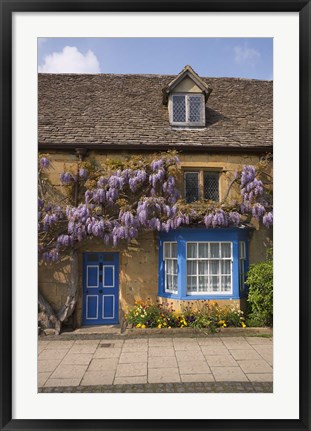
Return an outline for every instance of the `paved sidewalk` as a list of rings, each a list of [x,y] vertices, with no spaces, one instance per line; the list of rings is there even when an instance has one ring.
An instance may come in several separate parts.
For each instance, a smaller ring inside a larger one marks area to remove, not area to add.
[[[89,340],[43,341],[39,339],[38,384],[41,392],[51,392],[53,388],[58,388],[65,392],[101,391],[98,387],[102,386],[102,391],[121,392],[126,391],[122,385],[127,385],[139,392],[155,392],[157,385],[167,388],[162,392],[194,392],[193,387],[204,387],[197,392],[218,392],[227,385],[229,389],[223,392],[256,392],[256,384],[259,392],[271,392],[273,376],[272,371],[272,339],[259,337],[223,337],[211,336],[204,338],[151,338]]]

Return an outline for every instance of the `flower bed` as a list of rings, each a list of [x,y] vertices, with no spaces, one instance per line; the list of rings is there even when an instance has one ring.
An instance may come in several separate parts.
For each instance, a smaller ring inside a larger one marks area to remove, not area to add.
[[[136,301],[134,306],[126,312],[124,317],[128,324],[135,328],[147,329],[148,328],[168,329],[173,328],[182,328],[205,329],[212,333],[221,328],[232,327],[240,327],[245,328],[246,326],[242,311],[235,305],[227,305],[220,307],[216,301],[203,301],[195,304],[195,306],[191,303],[180,311],[174,310],[172,303],[154,303],[149,299],[146,301]]]

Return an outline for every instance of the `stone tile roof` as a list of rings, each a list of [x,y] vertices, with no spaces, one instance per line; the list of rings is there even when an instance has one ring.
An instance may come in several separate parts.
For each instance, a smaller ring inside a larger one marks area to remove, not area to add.
[[[184,129],[172,128],[169,124],[168,108],[162,102],[162,89],[174,78],[170,75],[123,75],[101,74],[96,75],[66,74],[39,74],[39,145],[44,147],[66,145],[94,147],[100,145],[104,147],[155,147],[159,146],[178,147],[188,147],[245,148],[272,147],[272,98],[273,86],[271,81],[266,81],[230,78],[202,78],[213,90],[207,102],[206,117],[206,127],[201,129]]]

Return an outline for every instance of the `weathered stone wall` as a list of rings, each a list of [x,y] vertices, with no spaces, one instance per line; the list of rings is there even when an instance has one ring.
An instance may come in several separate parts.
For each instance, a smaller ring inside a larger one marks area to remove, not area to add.
[[[201,300],[197,301],[193,300],[194,301],[188,300],[179,300],[168,298],[158,297],[157,299],[159,303],[167,303],[171,304],[174,309],[178,311],[182,311],[186,307],[190,307],[194,310],[199,310],[204,307],[206,303],[210,302],[214,302],[214,300]],[[246,303],[245,299],[223,300],[224,299],[217,300],[216,301],[219,306],[227,306],[225,305],[235,306],[241,310],[245,310]]]
[[[79,295],[78,302],[73,319],[75,326],[80,326],[82,321],[82,261],[83,252],[91,251],[106,252],[119,252],[120,274],[119,292],[120,298],[120,310],[133,305],[135,300],[149,298],[153,301],[157,301],[158,283],[158,243],[155,232],[145,232],[140,234],[138,241],[134,241],[127,249],[122,243],[116,248],[105,246],[102,242],[94,240],[81,244],[79,252]],[[223,198],[230,180],[226,172],[233,172],[245,164],[256,164],[259,160],[259,155],[247,155],[207,154],[194,152],[180,155],[182,169],[195,168],[213,168],[223,172],[220,178],[220,200]],[[59,309],[67,297],[68,275],[70,271],[69,263],[66,259],[53,267],[39,266],[39,288],[55,310]],[[64,170],[64,164],[76,168],[77,158],[74,152],[56,152],[49,155],[53,165],[50,171],[50,181],[61,188],[58,175]],[[252,231],[249,247],[250,264],[265,259],[266,251],[265,245],[269,244],[268,233],[264,228]],[[114,159],[121,159],[128,156],[128,152],[90,152],[88,157],[95,157],[104,162],[107,158]],[[239,307],[244,308],[243,301],[229,301],[229,303],[237,303]],[[183,301],[174,301],[174,305],[178,309]],[[221,303],[228,303],[228,301],[217,301]]]
[[[65,259],[65,260],[59,263],[51,265],[40,265],[38,271],[38,281],[40,290],[42,293],[50,303],[54,310],[58,310],[65,301],[68,293],[68,290],[70,271],[69,259]]]

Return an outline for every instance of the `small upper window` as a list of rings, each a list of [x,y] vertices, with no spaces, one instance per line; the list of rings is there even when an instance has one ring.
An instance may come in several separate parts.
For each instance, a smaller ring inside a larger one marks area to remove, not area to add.
[[[184,171],[184,193],[186,202],[189,203],[202,199],[215,201],[219,201],[219,172],[213,171],[201,170],[196,171]]]
[[[172,125],[187,126],[205,126],[205,117],[204,94],[194,94],[189,93],[187,94],[172,94],[170,98],[170,122]]]

